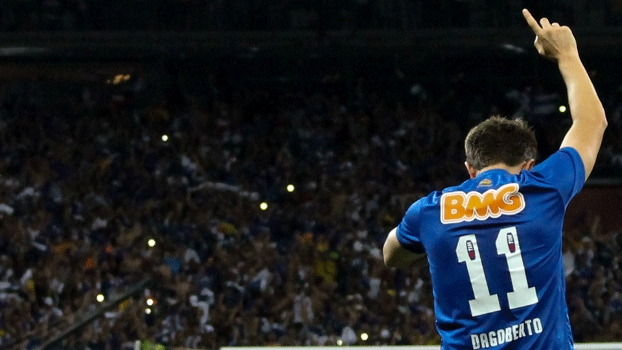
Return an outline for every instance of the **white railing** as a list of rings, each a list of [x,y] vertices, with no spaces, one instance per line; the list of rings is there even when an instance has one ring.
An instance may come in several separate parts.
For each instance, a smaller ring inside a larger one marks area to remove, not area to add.
[[[377,346],[379,347],[371,346],[328,346],[324,347],[310,346],[278,347],[222,347],[221,350],[362,350],[366,348],[374,348],[384,350],[439,350],[439,345],[435,346]],[[580,344],[575,344],[575,350],[622,350],[622,343],[582,343]]]
[[[439,350],[439,346],[430,345],[428,346],[326,346],[322,347],[318,346],[301,346],[267,347],[223,347],[219,350],[360,350],[369,349],[394,350]],[[622,350],[622,343],[579,343],[575,345],[575,350]],[[195,349],[179,347],[174,347],[169,350],[207,350],[205,349]],[[135,350],[141,350],[141,344],[139,340],[134,345]]]

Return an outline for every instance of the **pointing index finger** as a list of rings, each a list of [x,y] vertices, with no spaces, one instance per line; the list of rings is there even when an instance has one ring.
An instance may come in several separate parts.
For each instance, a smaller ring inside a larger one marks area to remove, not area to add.
[[[530,13],[527,9],[523,9],[522,12],[523,15],[528,24],[537,35],[542,29],[538,23]]]

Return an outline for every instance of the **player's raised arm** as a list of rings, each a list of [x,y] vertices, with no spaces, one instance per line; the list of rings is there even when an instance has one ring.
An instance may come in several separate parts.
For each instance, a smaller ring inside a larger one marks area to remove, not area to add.
[[[547,18],[542,18],[539,24],[525,8],[523,14],[527,22],[536,35],[535,47],[542,56],[549,57],[557,62],[567,88],[571,116],[573,122],[560,147],[572,147],[578,152],[585,166],[585,178],[587,179],[593,168],[601,145],[603,134],[607,126],[607,122],[604,110],[591,81],[579,57],[576,41],[569,27],[561,26],[557,23],[550,23]]]

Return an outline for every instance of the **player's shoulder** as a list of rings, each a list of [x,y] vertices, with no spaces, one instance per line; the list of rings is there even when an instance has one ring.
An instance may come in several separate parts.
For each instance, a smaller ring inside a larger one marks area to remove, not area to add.
[[[542,187],[552,187],[563,190],[566,187],[572,187],[574,195],[581,189],[585,181],[585,170],[583,162],[579,154],[574,148],[568,147],[564,147],[551,155],[539,164],[529,171],[522,171],[519,177],[521,183],[525,185],[530,185]]]
[[[407,211],[419,211],[423,208],[427,206],[438,204],[438,197],[439,199],[443,191],[433,191],[420,198],[410,205],[410,207]]]
[[[438,209],[441,205],[441,203],[443,196],[449,193],[460,192],[465,192],[465,183],[461,184],[447,187],[439,190],[435,190],[430,192],[411,204],[408,210],[410,214],[420,215],[422,211],[429,210],[434,210],[438,211]]]
[[[552,154],[539,164],[535,166],[533,170],[528,173],[531,173],[531,177],[542,179],[548,178],[565,173],[570,173],[574,174],[578,177],[584,179],[585,177],[585,170],[583,162],[578,152],[573,147],[564,147]]]
[[[411,204],[407,211],[407,215],[414,215],[418,216],[424,210],[428,208],[436,207],[439,205],[440,199],[443,193],[446,189],[441,190],[436,190],[428,193],[428,194],[423,196]]]

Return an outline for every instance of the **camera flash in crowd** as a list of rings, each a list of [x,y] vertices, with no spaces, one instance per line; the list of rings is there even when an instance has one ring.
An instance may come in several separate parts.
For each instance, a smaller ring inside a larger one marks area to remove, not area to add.
[[[296,187],[292,184],[288,184],[286,188],[289,193],[294,192],[295,188]]]
[[[369,337],[367,333],[362,333],[360,336],[361,340],[366,341],[367,341]]]
[[[169,138],[168,135],[164,134],[161,138],[163,142],[167,142]]]
[[[565,113],[567,109],[568,108],[564,105],[560,105],[559,108],[559,112],[561,113]]]
[[[156,245],[156,241],[153,239],[149,239],[147,243],[149,247],[154,247]]]
[[[145,311],[146,314],[151,314],[152,310],[150,308],[146,308]]]
[[[151,306],[155,303],[154,302],[152,298],[148,298],[146,301],[147,305]]]
[[[103,294],[99,294],[96,296],[96,300],[100,303],[102,303],[105,299],[105,298]]]
[[[265,211],[266,210],[268,209],[268,204],[266,202],[262,202],[261,204],[260,202],[260,209]]]
[[[337,341],[337,345],[340,346],[344,345],[343,344],[343,340],[339,339]]]

